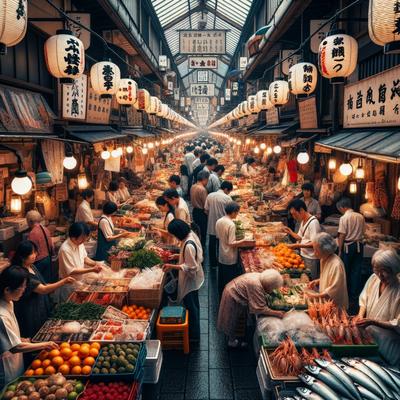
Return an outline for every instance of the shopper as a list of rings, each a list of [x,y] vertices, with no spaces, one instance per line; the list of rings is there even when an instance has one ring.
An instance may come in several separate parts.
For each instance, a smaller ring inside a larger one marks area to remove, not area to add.
[[[221,184],[219,179],[217,175],[214,171],[217,165],[218,165],[218,161],[214,158],[211,158],[207,160],[206,165],[203,170],[206,171],[210,173],[210,175],[208,183],[206,188],[208,192],[208,193],[212,193],[218,191],[221,185]]]
[[[183,197],[183,191],[180,185],[181,184],[181,180],[179,176],[177,175],[171,175],[168,180],[168,184],[170,189],[175,190],[177,191],[180,197]]]
[[[200,165],[201,163],[200,156],[202,155],[202,151],[201,148],[196,148],[193,153],[194,153],[195,157],[195,159],[192,164],[192,170],[194,171],[196,167]]]
[[[277,271],[273,269],[269,269],[261,273],[246,273],[236,278],[227,284],[223,292],[218,315],[217,329],[225,334],[228,338],[228,346],[234,348],[247,345],[244,343],[240,343],[235,334],[238,320],[247,310],[252,314],[283,318],[284,312],[272,310],[267,306],[266,293],[270,293],[274,290],[280,288],[283,284],[283,280],[281,274]]]
[[[245,247],[251,247],[255,245],[255,241],[243,239],[238,241],[236,238],[236,227],[234,220],[239,216],[240,206],[235,202],[229,202],[225,207],[225,211],[226,215],[219,219],[216,223],[215,232],[216,230],[216,236],[219,242],[218,262],[218,287],[220,296],[221,296],[225,285],[235,278],[241,273],[238,264],[238,248]]]
[[[53,342],[32,343],[27,339],[21,339],[20,329],[14,311],[14,303],[20,300],[28,286],[29,274],[25,268],[18,266],[11,266],[3,270],[0,274],[0,387],[4,387],[10,382],[23,375],[24,371],[23,353],[30,352],[34,352],[43,350],[50,351],[53,349],[58,349],[58,345]],[[29,318],[36,318],[33,313]]]
[[[289,204],[288,209],[289,212],[294,219],[300,223],[300,227],[298,233],[293,232],[290,228],[286,227],[283,230],[298,242],[287,246],[294,249],[300,249],[300,253],[304,261],[305,266],[311,271],[311,277],[313,280],[319,278],[319,261],[314,252],[313,243],[315,237],[321,230],[318,219],[307,211],[307,206],[301,199],[295,199]]]
[[[188,169],[189,175],[192,175],[193,171],[193,167],[192,166],[195,159],[196,158],[193,152],[194,148],[192,145],[190,145],[185,148],[185,150],[184,163]]]
[[[78,208],[75,218],[75,222],[83,222],[87,224],[91,227],[97,227],[97,223],[95,222],[91,207],[91,203],[94,199],[94,191],[91,189],[85,189],[81,195],[83,199]]]
[[[218,245],[215,228],[217,221],[225,215],[225,206],[233,200],[229,195],[233,189],[232,183],[228,181],[224,181],[221,185],[221,188],[217,192],[211,193],[207,196],[206,202],[204,208],[205,212],[208,216],[207,233],[209,237],[209,260],[210,266],[214,268],[217,267],[217,253]]]
[[[194,169],[193,174],[193,178],[192,180],[193,184],[196,183],[197,179],[197,176],[200,171],[204,170],[204,168],[208,159],[212,158],[211,157],[208,153],[203,153],[200,157],[200,165],[199,165]]]
[[[215,173],[218,177],[221,183],[222,183],[223,180],[222,177],[225,171],[225,169],[224,165],[218,164],[215,168],[214,173],[215,171]]]
[[[175,219],[174,209],[167,201],[163,196],[159,196],[156,200],[156,204],[159,210],[164,213],[163,226],[162,228],[156,228],[156,230],[160,235],[163,241],[164,242],[171,245],[174,245],[176,241],[174,237],[168,233],[168,227],[170,222]]]
[[[28,236],[28,240],[32,241],[36,246],[38,250],[36,259],[35,266],[41,275],[45,283],[54,282],[57,274],[52,265],[52,256],[54,253],[54,248],[49,230],[41,224],[43,218],[39,212],[35,210],[31,210],[26,214],[27,223],[30,229]]]
[[[125,178],[121,177],[118,181],[118,196],[119,200],[123,203],[128,201],[131,197],[131,195],[128,189],[127,185],[128,181]]]
[[[346,275],[343,263],[341,259],[335,253],[337,249],[337,244],[334,238],[327,233],[322,232],[316,235],[314,239],[313,246],[315,255],[320,261],[320,278],[312,281],[309,283],[308,288],[314,290],[314,292],[307,292],[307,297],[314,299],[321,299],[332,300],[338,308],[344,309],[348,309],[348,295],[347,290]]]
[[[203,249],[205,249],[207,232],[207,215],[205,211],[205,204],[208,194],[206,188],[209,178],[210,174],[206,171],[201,171],[197,177],[197,183],[192,186],[190,194],[191,203],[193,207],[193,220],[199,228],[201,233],[200,237]]]
[[[109,202],[113,202],[118,205],[119,204],[120,204],[119,190],[119,186],[117,181],[111,181],[109,185],[108,190],[106,193],[106,200]]]
[[[187,204],[185,200],[180,197],[177,191],[173,189],[167,189],[163,194],[165,199],[174,209],[175,218],[180,219],[184,221],[189,224],[191,223],[191,219],[189,209]]]
[[[74,223],[70,226],[68,234],[68,239],[61,245],[58,256],[59,264],[59,272],[60,278],[66,278],[71,276],[79,281],[82,277],[85,274],[93,272],[98,273],[102,271],[102,265],[93,260],[88,257],[84,244],[87,240],[90,234],[90,228],[84,223],[78,222],[80,223]],[[76,289],[75,285],[70,285],[70,286],[60,288],[58,292],[59,302],[65,302],[73,291]]]
[[[314,216],[319,220],[321,219],[321,208],[318,201],[313,197],[314,195],[314,185],[311,183],[305,183],[302,185],[302,189],[303,197],[300,199],[306,204],[308,213],[309,213]]]
[[[71,277],[64,278],[54,283],[46,284],[41,275],[34,265],[38,250],[36,246],[33,242],[27,240],[21,242],[18,246],[15,254],[12,260],[12,265],[22,267],[27,271],[29,277],[26,288],[21,298],[15,304],[15,312],[20,328],[21,333],[23,337],[31,338],[35,335],[44,323],[50,317],[51,308],[49,295],[65,285],[69,285],[75,283],[75,279]]]
[[[128,235],[130,233],[120,229],[117,233],[115,228],[111,217],[118,209],[117,203],[112,202],[106,202],[103,206],[103,213],[98,223],[98,233],[96,254],[94,260],[99,261],[103,261],[108,259],[108,253],[111,248],[117,244],[117,240]]]
[[[187,223],[179,219],[175,219],[169,224],[168,229],[169,233],[175,236],[181,242],[178,264],[164,264],[163,271],[178,270],[178,285],[177,302],[183,304],[189,312],[189,334],[191,342],[200,340],[200,308],[198,292],[204,282],[204,274],[202,266],[203,258],[203,250],[199,238],[191,229]]]
[[[380,353],[387,362],[398,367],[400,364],[400,285],[399,277],[400,271],[400,259],[394,250],[379,250],[373,255],[372,260],[373,273],[367,282],[360,296],[359,301],[360,307],[357,324],[363,327],[367,327],[367,331],[373,336],[375,343],[378,344]]]
[[[252,157],[247,157],[244,164],[241,166],[240,173],[245,177],[254,177],[256,174],[257,176],[256,164],[256,160]]]
[[[182,190],[183,196],[181,197],[185,198],[190,194],[189,175],[186,165],[181,165],[180,168],[180,185]]]

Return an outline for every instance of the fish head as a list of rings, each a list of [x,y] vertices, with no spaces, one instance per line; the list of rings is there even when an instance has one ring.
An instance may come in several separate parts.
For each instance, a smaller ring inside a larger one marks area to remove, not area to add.
[[[315,380],[316,379],[311,376],[307,374],[300,374],[299,377],[302,381],[308,385],[312,385],[315,381]]]
[[[344,371],[349,367],[345,364],[339,361],[335,361],[335,363],[338,367]]]
[[[330,362],[324,359],[319,359],[319,358],[314,360],[317,364],[319,366],[323,368],[326,368],[330,363]]]
[[[321,372],[321,368],[317,366],[309,365],[305,365],[304,367],[306,371],[312,374],[313,375],[317,375]]]
[[[342,361],[346,364],[351,365],[349,366],[354,366],[360,363],[359,361],[353,358],[346,357],[342,357],[344,358],[341,358],[341,362]]]
[[[313,392],[309,389],[304,387],[299,387],[295,389],[297,390],[297,391],[300,395],[305,396],[309,395]]]

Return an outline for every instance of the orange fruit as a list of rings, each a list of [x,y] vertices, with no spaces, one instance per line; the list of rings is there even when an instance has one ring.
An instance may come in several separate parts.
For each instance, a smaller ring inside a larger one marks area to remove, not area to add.
[[[38,358],[43,361],[44,360],[48,358],[48,352],[44,351],[43,351],[40,353]]]
[[[70,347],[72,351],[79,351],[81,346],[79,344],[75,343],[70,346]]]
[[[86,365],[82,367],[81,372],[84,375],[89,375],[91,371],[91,367],[87,365]]]
[[[60,356],[60,351],[56,349],[52,349],[54,350],[51,350],[49,354],[49,358],[51,358],[51,359],[57,356]]]
[[[79,351],[74,351],[71,353],[71,357],[74,356],[79,356]]]
[[[28,369],[25,373],[24,375],[27,376],[33,376],[34,374],[34,370],[32,369]]]
[[[34,375],[43,375],[44,373],[44,372],[43,368],[38,368],[34,370]]]
[[[86,366],[93,366],[95,362],[95,359],[92,357],[87,357],[83,360],[83,364]]]
[[[101,346],[100,343],[96,342],[92,342],[94,343],[91,343],[91,347],[93,348],[97,348],[95,349],[100,350]]]
[[[47,359],[46,359],[42,361],[42,365],[40,365],[44,368],[49,367],[47,366],[51,365],[51,360]]]
[[[56,373],[56,369],[52,366],[48,366],[44,371],[46,375],[52,375]]]
[[[60,345],[60,349],[66,348],[70,348],[70,344],[68,342],[64,342]]]
[[[95,357],[97,357],[99,353],[99,350],[96,348],[92,348],[94,347],[90,348],[90,353],[89,351],[90,356]]]
[[[59,365],[58,372],[61,373],[63,375],[68,375],[70,371],[70,369],[69,365],[65,364],[64,364],[60,366]]]
[[[42,363],[41,360],[37,359],[36,359],[32,362],[31,367],[32,369],[36,369],[40,367],[41,367]]]
[[[71,370],[71,374],[74,375],[80,375],[82,371],[82,368],[78,365],[74,366]]]
[[[84,357],[83,358],[88,356],[90,352],[90,346],[88,345],[82,345],[79,351],[80,356]]]
[[[64,365],[64,360],[61,356],[57,356],[55,357],[51,360],[52,364],[53,365],[57,367],[62,365],[63,363]]]
[[[77,356],[72,356],[69,360],[70,365],[75,366],[79,366],[81,362],[80,358]]]
[[[61,356],[66,360],[70,358],[72,354],[72,350],[69,348],[65,348],[61,349]]]

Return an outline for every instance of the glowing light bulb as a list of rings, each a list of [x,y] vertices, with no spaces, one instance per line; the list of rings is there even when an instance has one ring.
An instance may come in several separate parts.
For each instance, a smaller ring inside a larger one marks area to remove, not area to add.
[[[32,188],[32,182],[25,171],[20,170],[16,172],[15,176],[12,181],[11,184],[12,191],[16,194],[20,195],[24,195],[28,193]]]
[[[253,151],[254,151],[255,154],[259,154],[260,152],[260,148],[257,146],[256,146]]]
[[[260,147],[261,150],[265,150],[267,146],[265,143],[261,143],[259,147]]]
[[[341,165],[339,168],[340,173],[344,176],[350,176],[352,174],[353,170],[352,165],[348,162],[346,162],[342,164]]]
[[[362,167],[358,167],[355,172],[355,177],[360,180],[364,179],[365,175],[365,172],[363,168]]]
[[[297,156],[297,162],[298,160],[299,164],[303,164],[303,165],[308,163],[310,158],[308,154],[305,150],[302,150]]]
[[[134,149],[133,150],[133,146],[130,146],[130,145],[126,147],[126,151],[129,155],[130,154],[132,153]]]
[[[335,170],[336,168],[336,159],[332,158],[330,158],[328,164],[329,171],[330,170]]]
[[[353,194],[357,193],[357,183],[355,182],[351,182],[349,186],[349,191],[352,195]]]
[[[113,149],[111,152],[111,157],[116,158],[120,157],[120,154],[118,149]]]
[[[250,140],[251,141],[248,137],[245,142],[246,145],[250,144]]]
[[[266,151],[267,153],[267,155],[269,155],[273,153],[273,149],[270,147],[268,147]]]
[[[152,142],[151,142],[148,144],[148,148],[151,149],[155,148],[154,147],[154,143]]]
[[[148,149],[145,147],[143,147],[142,150],[143,155],[144,155],[148,154]]]
[[[64,168],[71,170],[75,168],[77,164],[77,161],[73,155],[72,155],[64,158],[63,163]]]
[[[106,160],[110,158],[111,154],[105,147],[101,153],[101,158],[104,160]]]
[[[275,147],[274,145],[273,152],[276,154],[280,154],[282,150],[281,146],[277,145]]]

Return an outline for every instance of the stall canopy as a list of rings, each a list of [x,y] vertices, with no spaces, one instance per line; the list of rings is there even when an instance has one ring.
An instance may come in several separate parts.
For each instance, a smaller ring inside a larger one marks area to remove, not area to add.
[[[132,129],[134,128],[130,129],[124,129],[123,128],[122,133],[128,136],[135,136],[139,138],[151,138],[155,136],[154,134],[145,129],[139,128]]]
[[[400,131],[396,128],[387,128],[385,129],[356,129],[350,130],[348,129],[340,131],[333,135],[322,139],[316,142],[316,145],[335,150],[352,153],[366,157],[378,159],[390,162],[400,162]]]
[[[261,128],[251,133],[252,136],[261,136],[270,135],[277,136],[286,134],[291,131],[295,130],[295,129],[298,125],[298,123],[289,122],[287,123],[274,126],[264,126]]]
[[[92,144],[107,141],[122,139],[128,136],[115,130],[109,126],[74,125],[74,126],[65,127],[68,135],[76,139]]]

